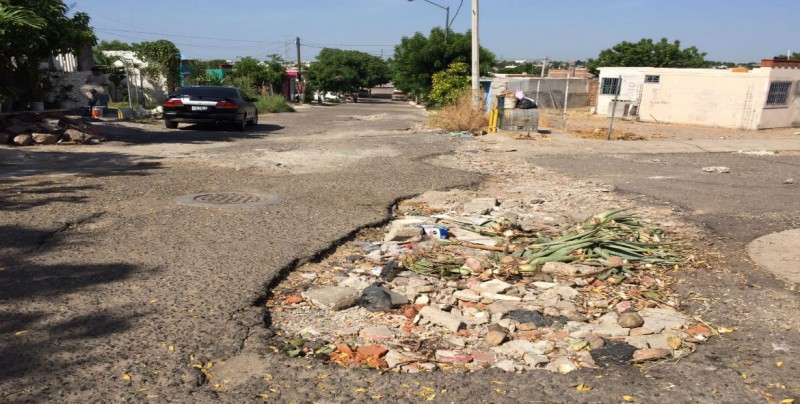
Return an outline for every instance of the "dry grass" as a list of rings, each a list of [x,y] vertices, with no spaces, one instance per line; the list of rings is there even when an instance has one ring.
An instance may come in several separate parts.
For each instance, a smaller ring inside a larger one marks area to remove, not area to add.
[[[478,108],[473,107],[470,91],[465,91],[457,100],[455,104],[447,106],[439,110],[433,112],[429,117],[427,123],[428,127],[439,128],[449,131],[478,131],[485,130],[488,125],[488,120],[482,106]]]

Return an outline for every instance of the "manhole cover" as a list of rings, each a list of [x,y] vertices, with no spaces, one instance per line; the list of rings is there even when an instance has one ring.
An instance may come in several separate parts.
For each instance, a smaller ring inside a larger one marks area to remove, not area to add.
[[[206,207],[210,206],[219,207],[247,207],[267,205],[278,203],[279,199],[276,195],[261,193],[218,192],[214,193],[206,193],[182,196],[177,198],[177,202],[185,205]]]

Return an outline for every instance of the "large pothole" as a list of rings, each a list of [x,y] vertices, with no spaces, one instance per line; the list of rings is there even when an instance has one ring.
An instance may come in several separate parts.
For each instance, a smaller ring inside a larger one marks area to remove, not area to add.
[[[579,242],[555,255],[543,252],[558,240],[569,242],[570,235],[579,235],[572,241],[599,239],[589,231],[590,221],[576,227],[530,208],[539,203],[504,203],[505,209],[492,205],[483,215],[454,212],[441,216],[420,201],[406,201],[397,208],[397,219],[385,228],[364,230],[323,260],[301,266],[274,288],[266,304],[279,348],[292,357],[314,358],[346,366],[365,366],[401,372],[444,370],[471,371],[494,366],[508,371],[547,370],[564,374],[581,368],[659,361],[676,361],[693,352],[698,344],[727,329],[710,325],[681,312],[681,298],[670,288],[676,281],[670,274],[693,263],[686,251],[673,251],[673,257],[659,261],[658,253],[669,234],[646,222],[631,231],[611,225],[628,239],[589,245]],[[381,304],[375,293],[391,300]],[[481,204],[476,198],[463,206]]]

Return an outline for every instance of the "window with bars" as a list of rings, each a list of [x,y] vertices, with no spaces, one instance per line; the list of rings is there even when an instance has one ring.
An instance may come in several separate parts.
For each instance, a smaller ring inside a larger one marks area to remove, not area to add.
[[[645,79],[644,82],[647,83],[659,83],[660,81],[660,76],[658,75],[645,75]]]
[[[787,105],[789,100],[789,93],[791,88],[792,82],[771,82],[770,85],[766,105],[777,106]]]
[[[603,78],[602,82],[601,91],[601,95],[614,95],[618,94],[619,89],[620,79],[618,78]]]

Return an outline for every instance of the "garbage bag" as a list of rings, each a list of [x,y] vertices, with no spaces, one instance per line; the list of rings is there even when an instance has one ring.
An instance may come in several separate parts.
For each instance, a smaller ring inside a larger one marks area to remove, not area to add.
[[[518,100],[516,108],[519,109],[532,109],[537,108],[536,103],[533,99],[525,97],[520,100]]]
[[[382,287],[377,283],[375,283],[363,290],[362,294],[359,301],[360,306],[371,312],[388,311],[392,309],[392,304],[391,295]]]

